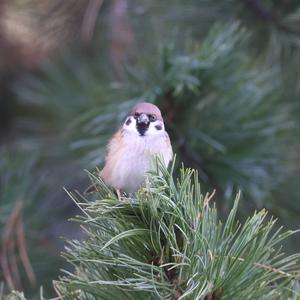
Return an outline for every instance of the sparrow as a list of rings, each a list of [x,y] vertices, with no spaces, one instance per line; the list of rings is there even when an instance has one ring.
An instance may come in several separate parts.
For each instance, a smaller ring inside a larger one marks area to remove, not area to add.
[[[120,201],[122,192],[129,193],[134,193],[142,186],[145,180],[146,173],[151,170],[151,166],[153,161],[153,156],[158,155],[162,158],[162,161],[167,167],[172,158],[173,152],[168,133],[166,132],[162,116],[158,106],[147,102],[136,105],[126,118],[124,123],[114,135],[108,144],[104,167],[100,173],[100,176],[105,183],[116,190],[119,199]]]

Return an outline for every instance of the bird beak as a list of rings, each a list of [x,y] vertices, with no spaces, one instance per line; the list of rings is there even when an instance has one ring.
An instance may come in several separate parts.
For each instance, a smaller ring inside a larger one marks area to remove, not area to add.
[[[149,123],[149,119],[147,115],[143,113],[141,115],[140,113],[140,117],[139,115],[137,122],[138,120],[138,123],[142,123],[147,124]]]

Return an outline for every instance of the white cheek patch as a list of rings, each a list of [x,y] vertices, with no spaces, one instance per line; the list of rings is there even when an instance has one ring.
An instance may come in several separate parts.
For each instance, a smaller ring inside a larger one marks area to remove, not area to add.
[[[165,129],[163,121],[157,120],[153,122],[150,122],[149,127],[145,134],[145,136],[151,136],[160,135],[164,134]],[[124,129],[127,133],[134,134],[140,136],[140,135],[136,127],[136,120],[134,117],[130,116],[126,119],[126,120],[123,126],[123,131]]]
[[[164,126],[163,122],[159,120],[158,120],[154,122],[150,122],[149,128],[147,132],[147,134],[152,135],[159,135],[164,134],[165,129]]]
[[[127,118],[123,126],[123,129],[128,132],[133,133],[137,133],[136,124],[136,120],[131,116]]]

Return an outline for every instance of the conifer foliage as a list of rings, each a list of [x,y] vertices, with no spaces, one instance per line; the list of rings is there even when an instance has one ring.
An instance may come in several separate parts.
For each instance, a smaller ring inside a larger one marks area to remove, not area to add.
[[[113,192],[98,178],[91,174],[91,178],[97,189],[91,202],[80,194],[69,194],[81,209],[83,214],[75,219],[80,223],[87,236],[86,241],[71,241],[64,256],[75,268],[74,272],[66,271],[66,275],[54,284],[65,299],[184,299],[287,299],[296,280],[299,254],[288,256],[284,255],[280,247],[282,241],[295,232],[274,229],[276,220],[267,216],[267,211],[263,210],[256,212],[243,223],[236,221],[236,214],[239,201],[239,194],[235,200],[234,205],[226,220],[221,222],[213,201],[214,192],[206,195],[201,194],[197,171],[182,167],[178,180],[173,177],[173,168],[170,172],[159,163],[156,171],[148,176],[146,186],[130,197],[126,197],[120,202]]]
[[[59,269],[64,268],[59,256],[59,236],[73,237],[65,222],[75,207],[68,197],[60,194],[62,186],[80,189],[86,187],[81,170],[102,167],[107,143],[134,105],[142,101],[153,102],[161,108],[177,161],[195,170],[185,169],[174,163],[171,173],[160,166],[161,177],[154,172],[143,189],[119,202],[112,191],[97,178],[90,175],[98,190],[93,196],[71,195],[84,215],[75,219],[83,225],[87,239],[72,241],[64,256],[75,268],[74,273],[70,264],[64,277],[54,283],[57,297],[67,299],[256,299],[299,299],[296,275],[298,255],[288,257],[282,253],[280,245],[292,252],[299,251],[299,236],[292,246],[286,238],[294,232],[278,230],[279,225],[263,210],[253,214],[253,210],[265,207],[279,218],[279,223],[299,229],[300,123],[300,71],[300,13],[299,0],[186,1],[134,0],[107,1],[97,0],[69,0],[64,6],[58,1],[26,1],[0,0],[0,15],[4,17],[2,7],[5,2],[9,3],[15,27],[1,17],[0,36],[4,36],[4,30],[17,33],[26,43],[35,71],[22,72],[15,66],[13,72],[3,72],[4,95],[0,100],[0,132],[5,134],[0,146],[0,254],[9,267],[18,266],[15,272],[0,271],[0,300],[13,288],[21,291],[11,293],[9,300],[25,300],[22,290],[29,299],[38,299],[38,286],[43,286],[39,298],[51,297],[53,293],[52,280],[58,278]],[[27,251],[38,284],[31,286],[23,262],[18,259],[18,247],[9,247],[16,239],[8,239],[5,228],[16,228],[10,220],[22,199],[22,214],[18,214],[18,224],[23,224]],[[39,59],[50,50],[44,43],[31,43],[36,39],[61,48],[45,61]],[[15,55],[12,47],[0,47],[5,67]],[[21,55],[15,62],[23,61],[27,51],[13,43],[13,48]],[[37,18],[24,27],[26,11]],[[234,200],[240,188],[246,201]],[[123,4],[122,18],[115,7]],[[24,38],[24,32],[32,27],[33,32]],[[236,220],[253,215],[241,223]],[[91,30],[79,30],[89,24]],[[92,13],[92,22],[86,21]]]

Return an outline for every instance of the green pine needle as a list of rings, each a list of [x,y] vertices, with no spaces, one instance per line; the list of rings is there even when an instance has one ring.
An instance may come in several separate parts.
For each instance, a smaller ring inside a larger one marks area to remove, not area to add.
[[[172,174],[159,162],[157,169],[147,177],[146,185],[135,194],[120,201],[108,189],[104,183],[91,174],[95,187],[107,193],[95,192],[94,201],[82,200],[82,196],[70,194],[78,206],[83,210],[85,214],[76,218],[81,223],[87,235],[86,241],[71,241],[63,256],[75,267],[75,273],[65,271],[66,275],[56,283],[65,299],[74,299],[74,294],[80,299],[211,299],[218,296],[222,299],[279,299],[286,291],[290,291],[297,277],[299,254],[289,256],[285,256],[280,247],[280,242],[296,232],[290,231],[274,230],[276,220],[269,218],[266,210],[257,211],[242,224],[235,219],[240,195],[235,198],[233,207],[224,224],[219,219],[216,206],[210,202],[213,194],[201,195],[197,171],[182,167],[179,178],[175,180]]]

